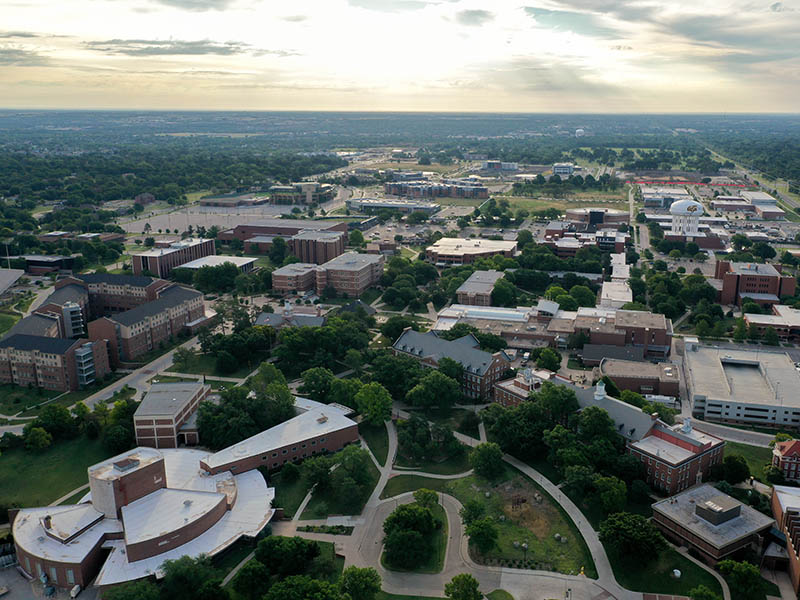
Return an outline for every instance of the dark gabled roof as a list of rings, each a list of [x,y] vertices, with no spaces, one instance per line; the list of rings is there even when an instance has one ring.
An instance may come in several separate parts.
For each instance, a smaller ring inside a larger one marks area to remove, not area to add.
[[[438,363],[439,359],[443,357],[448,357],[462,364],[466,373],[484,375],[492,363],[493,355],[478,348],[476,339],[471,334],[450,342],[439,337],[433,332],[423,333],[408,329],[397,340],[393,345],[396,350],[410,354],[420,359],[430,357]]]
[[[42,336],[21,334],[16,334],[0,340],[0,348],[13,348],[25,351],[37,350],[41,352],[53,354],[64,354],[74,345],[79,342],[73,339],[55,338]]]
[[[145,303],[127,311],[108,317],[110,319],[126,326],[130,326],[140,322],[147,317],[156,315],[168,309],[179,305],[186,301],[203,295],[199,291],[176,285],[168,288],[162,291],[159,298],[150,302]]]
[[[56,317],[46,315],[37,313],[33,313],[27,317],[23,318],[14,325],[7,333],[4,337],[9,337],[18,334],[36,336],[45,336],[46,333],[57,321]]]
[[[372,315],[376,314],[377,310],[368,304],[358,299],[350,303],[342,306],[341,306],[340,310],[343,311],[353,312],[357,312],[359,308],[363,309],[367,315]]]
[[[286,327],[307,327],[320,326],[324,325],[326,318],[322,316],[303,314],[291,314],[288,317],[280,313],[260,313],[255,321],[255,325],[264,326],[271,326],[275,328]]]
[[[106,283],[114,285],[128,285],[136,287],[146,287],[156,280],[152,277],[144,276],[103,273],[79,274],[76,277],[87,283]]]
[[[62,306],[68,302],[80,303],[84,299],[88,299],[88,290],[77,284],[69,284],[56,290],[45,299],[43,304],[50,304],[50,303]]]

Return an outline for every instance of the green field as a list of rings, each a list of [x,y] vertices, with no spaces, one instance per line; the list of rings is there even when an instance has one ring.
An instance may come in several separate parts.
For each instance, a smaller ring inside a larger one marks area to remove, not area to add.
[[[224,374],[217,371],[216,366],[216,358],[214,355],[201,353],[195,355],[188,363],[179,365],[173,364],[168,370],[181,373],[227,377],[243,379],[247,377],[251,372],[255,370],[266,357],[262,356],[254,356],[247,363],[242,365],[237,371],[229,374]]]
[[[40,388],[28,388],[10,384],[0,385],[0,414],[3,414],[12,416],[24,411],[33,406],[60,395],[62,392],[47,390]]]
[[[390,566],[386,563],[383,554],[381,557],[381,562],[384,567],[390,570],[404,572],[427,573],[438,573],[442,571],[447,548],[448,532],[448,525],[446,513],[441,505],[438,504],[432,508],[433,516],[440,521],[442,525],[440,529],[436,529],[427,536],[430,544],[431,551],[428,557],[428,560],[417,568],[409,571],[405,569],[398,568]]]
[[[428,411],[416,410],[409,411],[417,414],[438,425],[443,425],[448,427],[453,430],[476,439],[480,437],[477,422],[469,423],[475,412],[465,409],[453,408],[445,410],[432,410]]]
[[[581,208],[585,207],[600,208],[613,208],[625,211],[628,207],[627,200],[627,196],[623,193],[610,196],[603,196],[604,192],[599,192],[591,199],[584,198],[566,199],[540,198],[517,196],[504,196],[504,199],[508,200],[512,211],[519,209],[525,209],[531,212],[545,210],[550,208],[554,208],[562,212],[571,208]]]
[[[99,440],[90,440],[84,437],[56,442],[49,449],[36,453],[19,448],[5,451],[0,458],[0,506],[6,507],[11,506],[31,507],[46,505],[74,489],[87,483],[87,468],[109,457],[108,451],[104,448]],[[5,519],[5,514],[0,514],[0,520]]]
[[[434,461],[428,460],[415,462],[401,456],[399,448],[395,463],[396,467],[427,472],[437,474],[458,474],[466,472],[471,469],[468,458],[468,452],[465,447],[463,452],[454,455],[440,461],[438,460]]]
[[[488,594],[487,597],[488,600],[514,600],[514,597],[509,593],[504,590],[498,589]]]
[[[744,457],[750,470],[751,475],[760,481],[763,481],[763,468],[766,464],[770,464],[772,459],[772,449],[735,442],[727,441],[725,447],[725,456],[730,455],[739,455]]]
[[[625,588],[633,591],[663,594],[671,594],[688,596],[690,590],[703,584],[722,598],[721,586],[714,576],[691,561],[670,547],[660,553],[656,559],[642,564],[642,557],[633,557],[628,561],[609,555],[613,571],[619,584]],[[680,579],[673,578],[671,572],[675,569],[681,570],[682,575]]]
[[[16,323],[16,322],[20,320],[21,316],[20,314],[6,311],[0,311],[0,334],[3,334],[13,327]]]
[[[349,499],[344,499],[335,495],[332,491],[327,491],[323,493],[314,493],[312,497],[301,516],[301,520],[323,519],[330,515],[351,514],[360,514],[375,487],[378,482],[380,474],[377,468],[370,459],[369,463],[371,479],[370,483],[362,496],[359,500],[359,503],[355,510],[348,510],[343,507],[349,504]]]
[[[388,437],[388,433],[384,424],[378,426],[370,424],[366,422],[359,423],[359,434],[366,440],[367,444],[375,457],[382,466],[385,465],[387,459],[389,442]]]
[[[277,508],[283,508],[285,517],[289,518],[293,517],[297,509],[308,492],[308,488],[300,477],[295,482],[284,482],[281,477],[281,473],[278,472],[268,476],[269,483],[270,487],[274,487],[276,491],[275,498],[272,505]]]

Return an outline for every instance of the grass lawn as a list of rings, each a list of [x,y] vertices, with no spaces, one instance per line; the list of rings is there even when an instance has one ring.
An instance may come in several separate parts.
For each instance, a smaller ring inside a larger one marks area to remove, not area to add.
[[[740,455],[744,457],[749,467],[751,475],[760,481],[764,481],[762,472],[765,465],[771,463],[772,457],[772,449],[735,442],[727,441],[725,448],[725,455]]]
[[[514,597],[509,593],[504,590],[499,589],[492,592],[487,595],[488,600],[514,600]]]
[[[84,389],[59,395],[53,401],[47,403],[70,407],[76,403],[84,400],[88,397],[107,387],[126,375],[122,374],[114,374],[108,379]],[[135,395],[136,390],[131,387],[126,390],[117,392],[112,399],[108,399],[108,404],[111,405],[118,400]],[[38,415],[43,406],[31,408],[23,412],[20,416],[27,417],[32,417]]]
[[[318,541],[317,543],[320,547],[320,556],[323,558],[330,558],[334,563],[335,568],[329,580],[331,583],[335,583],[339,579],[344,568],[345,559],[342,557],[336,556],[335,551],[335,547],[333,543],[329,542]]]
[[[6,332],[21,319],[21,314],[5,311],[0,311],[0,335]]]
[[[355,514],[361,514],[366,503],[375,487],[378,482],[380,474],[377,468],[370,459],[369,463],[371,479],[357,505],[355,509],[349,509],[345,508],[350,504],[350,499],[345,499],[337,496],[331,490],[324,493],[314,493],[312,497],[301,516],[301,520],[321,519],[326,518],[330,515]]]
[[[360,300],[366,304],[370,304],[374,301],[381,296],[381,291],[375,288],[369,288],[361,295]]]
[[[494,483],[474,475],[454,480],[441,480],[415,476],[397,476],[390,479],[380,497],[384,498],[423,487],[447,493],[455,497],[463,504],[470,500],[477,500],[486,507],[486,514],[494,518],[499,530],[498,546],[485,556],[477,555],[474,549],[469,549],[474,559],[479,563],[502,566],[523,567],[524,550],[514,546],[514,542],[528,542],[527,567],[566,573],[578,573],[583,566],[588,577],[596,578],[596,571],[587,547],[574,525],[553,500],[540,488],[513,468],[507,466],[504,472]],[[516,496],[527,499],[518,509],[512,510],[511,499]],[[559,533],[567,538],[567,543],[555,542],[554,533]],[[543,501],[537,502],[534,495],[538,493]],[[484,497],[488,490],[490,497]]]
[[[269,486],[275,488],[276,493],[273,506],[279,508],[283,508],[285,517],[292,517],[307,494],[308,488],[300,477],[295,482],[283,482],[281,478],[281,473],[278,472],[268,476]]]
[[[157,346],[152,350],[144,354],[139,356],[134,360],[130,361],[131,363],[140,364],[146,364],[152,361],[173,349],[186,342],[187,338],[175,338],[171,341],[167,340],[166,342],[162,342],[164,346]]]
[[[370,340],[369,349],[382,349],[391,347],[393,342],[388,338],[382,334],[376,339],[371,341]]]
[[[33,388],[31,389],[11,384],[0,385],[0,414],[4,414],[12,416],[24,411],[30,407],[36,405],[61,394],[62,392],[47,390],[40,388]]]
[[[385,465],[387,459],[389,442],[388,433],[384,424],[378,426],[365,422],[359,423],[359,433],[364,438],[375,457],[382,466]]]
[[[590,367],[584,367],[580,360],[575,358],[570,357],[567,362],[567,368],[575,370],[585,370],[590,371],[594,368]]]
[[[177,365],[173,364],[169,369],[181,373],[212,375],[236,378],[245,378],[254,370],[255,370],[266,357],[257,355],[251,358],[248,363],[243,365],[235,372],[228,374],[218,372],[216,368],[216,357],[210,354],[205,354],[199,353],[186,364]]]
[[[464,446],[464,451],[439,461],[426,461],[414,462],[409,460],[401,454],[402,445],[398,450],[397,458],[394,465],[397,467],[437,474],[456,474],[463,473],[471,469],[468,459],[468,450]]]
[[[577,195],[572,199],[535,198],[531,197],[509,196],[503,198],[508,200],[512,211],[519,209],[525,209],[532,212],[554,208],[560,211],[565,211],[571,208],[593,207],[600,208],[613,208],[622,209],[621,207],[628,205],[623,201],[625,198],[625,192],[623,191],[616,194],[607,194],[603,197],[603,192],[598,192],[597,196],[597,200],[589,200],[585,198],[578,199]]]
[[[30,295],[20,300],[14,305],[16,310],[23,314],[30,306],[35,298],[35,294],[30,294]]]
[[[434,517],[439,520],[442,524],[441,528],[436,529],[426,536],[428,541],[430,550],[426,561],[417,568],[408,570],[391,566],[386,562],[383,554],[381,557],[381,562],[384,567],[393,571],[421,573],[438,573],[442,571],[446,552],[448,535],[448,526],[446,513],[441,505],[437,504],[432,510]]]
[[[375,596],[374,600],[441,600],[441,598],[426,597],[406,595],[400,595],[390,594],[383,591],[379,591]]]
[[[689,596],[690,590],[700,585],[704,585],[722,598],[721,586],[715,577],[669,546],[659,554],[657,558],[643,565],[640,557],[636,557],[629,561],[621,560],[614,556],[608,555],[616,578],[620,585],[632,591]],[[671,574],[674,568],[681,571],[682,575],[680,579],[674,579]]]
[[[237,565],[249,555],[253,551],[255,547],[251,540],[241,538],[220,554],[216,555],[212,558],[212,562],[215,567],[220,570],[220,574],[224,577]]]
[[[30,452],[21,448],[4,451],[0,461],[0,506],[17,506],[26,507],[46,505],[74,489],[86,483],[86,473],[88,467],[109,457],[108,451],[104,448],[99,440],[90,440],[84,437],[56,442],[49,448],[39,453]],[[5,519],[5,514],[1,514],[0,520]]]
[[[59,504],[62,505],[66,505],[77,504],[83,496],[85,496],[89,491],[88,487],[82,490],[71,496]]]
[[[445,425],[453,430],[476,439],[479,439],[478,420],[474,419],[475,412],[465,409],[453,408],[445,410],[432,410],[428,411],[416,410],[409,411],[418,414],[424,418],[439,425]]]

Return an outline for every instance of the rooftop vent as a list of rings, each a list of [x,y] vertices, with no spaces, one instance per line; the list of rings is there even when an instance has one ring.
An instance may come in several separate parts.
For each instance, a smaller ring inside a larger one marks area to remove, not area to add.
[[[322,414],[321,416],[317,418],[317,422],[321,424],[326,422],[328,421],[328,417],[326,415]]]
[[[192,505],[192,501],[191,499],[187,499],[186,501],[185,499],[183,503],[185,507],[188,507]]]
[[[131,457],[126,458],[121,460],[113,463],[114,467],[118,470],[124,472],[132,469],[138,466],[140,463],[139,459]]]

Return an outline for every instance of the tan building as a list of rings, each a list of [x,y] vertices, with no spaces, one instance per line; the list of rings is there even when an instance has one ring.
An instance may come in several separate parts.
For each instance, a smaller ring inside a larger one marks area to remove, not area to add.
[[[171,243],[165,247],[157,247],[141,252],[131,253],[133,271],[135,275],[142,275],[146,271],[157,277],[168,277],[173,269],[190,262],[204,257],[216,254],[215,244],[214,240],[198,238],[189,238]]]
[[[314,290],[320,295],[329,285],[339,294],[357,298],[370,287],[378,283],[383,272],[385,257],[380,254],[364,254],[353,252],[347,252],[321,265],[309,263],[294,263],[275,270],[272,274],[272,285],[274,291],[286,293],[303,292]]]
[[[317,182],[297,182],[290,185],[278,185],[270,187],[270,202],[273,204],[309,204],[326,202],[332,200],[335,194],[335,187],[329,184],[321,184]]]
[[[458,304],[466,305],[485,306],[491,306],[491,295],[495,285],[498,280],[504,277],[504,273],[496,270],[491,270],[487,271],[475,271],[470,276],[456,291]]]
[[[513,257],[516,251],[516,241],[509,241],[491,240],[480,238],[455,238],[443,237],[426,249],[426,256],[429,261],[434,263],[438,266],[469,264],[480,258],[486,258],[498,255]]]
[[[196,413],[199,403],[205,399],[210,392],[210,386],[197,382],[176,382],[174,383],[154,383],[143,398],[134,414],[134,423],[137,445],[158,448],[176,448],[183,445],[192,446],[199,444]]]

